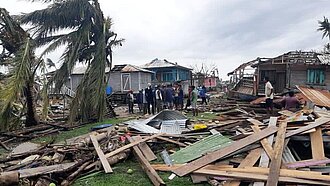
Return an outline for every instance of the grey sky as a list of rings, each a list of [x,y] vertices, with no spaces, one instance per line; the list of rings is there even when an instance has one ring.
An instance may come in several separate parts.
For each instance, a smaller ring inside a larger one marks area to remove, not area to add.
[[[226,78],[226,74],[240,64],[258,57],[273,57],[292,50],[319,50],[327,41],[321,39],[321,33],[316,31],[318,27],[317,21],[323,19],[323,16],[330,17],[330,1],[312,0],[296,0],[278,1],[256,0],[252,1],[234,0],[162,0],[99,0],[105,15],[113,18],[114,23],[113,27],[118,36],[127,39],[123,46],[115,49],[114,64],[128,63],[137,65],[149,62],[154,58],[167,59],[186,66],[204,63],[218,65],[221,78]],[[15,14],[22,12],[27,12],[44,7],[43,4],[12,0],[0,0],[1,6],[7,9],[10,13]],[[58,58],[60,52],[52,54],[52,58]]]

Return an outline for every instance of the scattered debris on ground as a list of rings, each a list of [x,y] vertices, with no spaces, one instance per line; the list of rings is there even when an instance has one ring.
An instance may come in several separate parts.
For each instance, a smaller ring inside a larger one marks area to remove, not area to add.
[[[157,171],[172,172],[168,180],[174,179],[178,176],[191,176],[192,184],[204,182],[213,185],[239,185],[243,183],[250,183],[254,185],[276,185],[280,183],[286,185],[330,185],[330,172],[328,154],[329,141],[330,113],[325,107],[314,107],[314,109],[303,109],[296,112],[285,110],[278,110],[277,115],[270,118],[259,104],[252,104],[235,100],[217,98],[208,105],[199,107],[203,112],[197,117],[187,117],[187,113],[170,110],[165,110],[151,117],[145,116],[115,125],[102,125],[92,128],[90,133],[69,139],[59,143],[50,142],[42,145],[29,142],[25,142],[12,149],[6,146],[9,140],[13,141],[17,139],[30,139],[38,135],[50,134],[55,130],[64,130],[68,127],[64,125],[42,125],[23,132],[2,133],[0,138],[2,146],[6,149],[12,151],[7,156],[0,159],[0,185],[49,185],[53,183],[57,185],[69,185],[79,177],[85,176],[101,170],[110,175],[115,171],[112,166],[129,158],[133,155],[147,175],[153,185],[165,185],[164,180],[158,175]],[[127,174],[131,174],[134,170],[127,168]],[[211,113],[214,117],[212,119],[208,118]],[[317,106],[323,106],[317,102]]]

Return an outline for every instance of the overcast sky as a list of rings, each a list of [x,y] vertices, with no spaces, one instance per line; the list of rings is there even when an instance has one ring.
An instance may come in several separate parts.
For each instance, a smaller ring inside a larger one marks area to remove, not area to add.
[[[318,27],[317,20],[322,20],[323,16],[330,17],[330,0],[287,0],[279,1],[256,0],[250,1],[234,0],[128,0],[99,0],[105,15],[113,18],[114,23],[113,28],[118,35],[126,40],[123,46],[115,49],[114,58],[114,64],[131,64],[140,65],[149,62],[155,58],[166,59],[188,67],[191,65],[205,63],[206,65],[217,64],[221,77],[226,79],[226,74],[242,63],[260,57],[274,57],[292,50],[320,50],[327,41],[321,39],[322,34],[316,31]],[[0,0],[0,6],[6,8],[12,15],[46,7],[39,3],[30,3],[23,0]],[[60,52],[52,54],[52,58],[58,58]]]

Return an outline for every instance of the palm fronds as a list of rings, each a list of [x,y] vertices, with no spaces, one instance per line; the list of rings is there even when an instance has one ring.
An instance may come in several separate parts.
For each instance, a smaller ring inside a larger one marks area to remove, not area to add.
[[[56,90],[60,90],[62,86],[67,80],[76,64],[81,62],[87,65],[87,70],[76,91],[76,96],[73,100],[71,105],[70,116],[72,122],[80,117],[84,121],[92,119],[102,120],[105,107],[105,93],[106,81],[105,70],[106,66],[111,66],[112,60],[112,49],[116,46],[121,46],[123,39],[117,39],[117,34],[110,30],[112,23],[110,18],[104,18],[97,0],[71,0],[55,1],[39,0],[43,2],[52,2],[47,8],[23,15],[21,18],[22,23],[32,25],[37,45],[42,45],[49,44],[48,48],[44,51],[42,55],[46,54],[53,51],[57,48],[62,45],[66,46],[65,50],[60,59],[61,65],[49,83],[50,84],[54,82]],[[66,30],[67,34],[57,34],[62,30]]]
[[[319,25],[319,29],[318,27],[317,31],[321,31],[323,32],[322,36],[322,40],[324,37],[328,37],[330,40],[330,24],[328,18],[324,17],[323,21],[318,21]]]
[[[9,124],[9,120],[12,107],[13,103],[17,101],[23,94],[23,90],[27,87],[27,82],[31,83],[31,74],[33,54],[31,44],[30,38],[26,38],[25,44],[21,46],[19,50],[16,54],[11,63],[13,67],[10,72],[11,76],[9,78],[7,83],[0,93],[1,97],[0,97],[2,104],[3,102],[3,107],[0,111],[0,123],[5,126],[2,127],[7,128]]]

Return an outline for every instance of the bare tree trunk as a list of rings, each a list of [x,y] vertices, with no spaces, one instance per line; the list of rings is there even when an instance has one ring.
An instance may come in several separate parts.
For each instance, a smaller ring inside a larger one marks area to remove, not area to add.
[[[26,125],[27,127],[34,126],[38,124],[39,124],[39,120],[37,115],[36,112],[36,104],[34,99],[33,84],[31,82],[27,82],[27,85],[25,89],[26,102],[27,106],[26,121]]]

